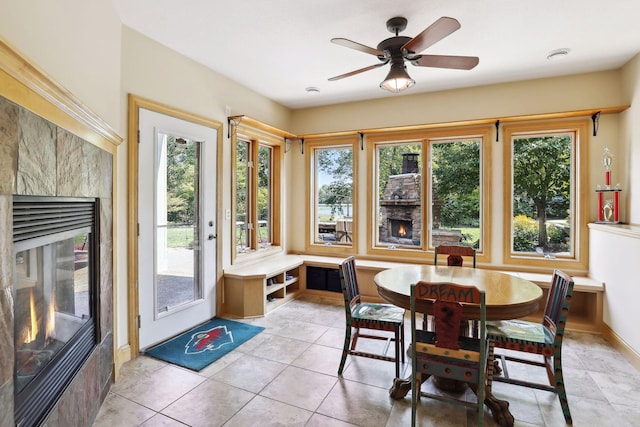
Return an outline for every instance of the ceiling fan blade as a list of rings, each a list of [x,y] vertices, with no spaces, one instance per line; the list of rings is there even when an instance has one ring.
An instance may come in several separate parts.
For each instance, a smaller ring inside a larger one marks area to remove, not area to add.
[[[448,17],[441,17],[415,37],[402,46],[402,50],[417,53],[421,52],[457,30],[462,26],[460,24],[456,19]]]
[[[366,53],[376,56],[385,56],[384,52],[379,50],[353,41],[348,39],[342,38],[332,38],[331,41],[332,42],[339,45],[353,49]]]
[[[474,68],[479,62],[479,57],[461,56],[433,55],[422,55],[418,58],[410,61],[413,65],[427,67],[458,69],[469,70]]]
[[[377,68],[387,64],[388,62],[389,61],[385,61],[385,62],[377,64],[356,70],[340,75],[327,79],[330,81],[334,81],[339,80],[343,78],[349,77],[357,74]]]

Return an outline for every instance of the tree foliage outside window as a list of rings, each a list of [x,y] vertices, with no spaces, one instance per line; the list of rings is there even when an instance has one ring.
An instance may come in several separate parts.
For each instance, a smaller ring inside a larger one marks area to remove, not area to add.
[[[461,230],[461,243],[480,248],[480,199],[481,195],[480,182],[480,140],[463,140],[459,141],[434,142],[431,144],[432,188],[432,220],[433,228],[440,228]]]
[[[197,186],[196,165],[196,149],[197,145],[193,142],[180,139],[177,141],[175,136],[168,136],[167,147],[167,220],[169,224],[193,224],[194,220],[194,190]]]
[[[531,252],[558,253],[570,251],[570,240],[571,226],[569,209],[572,197],[571,193],[572,159],[572,145],[573,139],[571,134],[555,134],[512,138],[513,176],[513,252]],[[535,230],[535,239],[531,235],[532,226]]]
[[[264,245],[271,243],[271,192],[272,154],[273,148],[261,144],[258,149],[258,192],[257,196],[258,214],[258,232],[259,244]]]
[[[250,171],[249,167],[250,155],[250,143],[247,141],[239,140],[236,141],[235,190],[235,212],[236,216],[235,221],[236,225],[234,230],[236,235],[236,243],[238,248],[238,252],[242,252],[246,250],[250,247],[249,235],[246,224],[249,218],[249,195]]]
[[[255,251],[267,250],[273,244],[278,244],[277,228],[280,210],[277,204],[279,199],[278,186],[274,184],[278,177],[273,175],[279,174],[279,146],[268,138],[261,140],[246,129],[247,133],[234,139],[234,175],[233,200],[235,219],[234,224],[235,254],[251,253]]]
[[[422,149],[421,144],[399,144],[379,145],[377,152],[378,188],[379,200],[384,199],[384,191],[387,185],[390,176],[402,174],[403,154],[413,153],[418,154],[418,173],[421,173],[421,168],[422,164],[421,157],[421,153]]]

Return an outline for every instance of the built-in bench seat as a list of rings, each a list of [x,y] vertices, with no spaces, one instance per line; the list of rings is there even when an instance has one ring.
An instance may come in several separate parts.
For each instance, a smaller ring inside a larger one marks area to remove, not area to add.
[[[295,271],[295,276],[299,276],[299,282],[292,286],[285,300],[303,293],[310,293],[341,298],[341,293],[307,289],[307,267],[318,267],[336,271],[344,258],[338,257],[299,254],[297,255],[276,255],[242,268],[225,269],[225,290],[227,307],[235,307],[234,314],[248,314],[243,308],[238,308],[242,303],[228,299],[241,294],[236,288],[246,282],[253,287],[252,294],[263,288],[265,293],[270,291],[266,284],[269,278],[290,270]],[[604,283],[589,277],[574,276],[574,291],[572,305],[567,326],[567,330],[596,333],[601,333],[602,326]],[[356,264],[358,271],[361,296],[364,300],[381,302],[373,278],[378,272],[394,267],[414,265],[410,263],[364,259],[357,259]],[[505,271],[504,273],[515,275],[535,283],[543,289],[544,295],[539,313],[527,319],[532,320],[541,320],[544,303],[551,279],[551,274]],[[263,302],[267,295],[261,295],[255,300]]]

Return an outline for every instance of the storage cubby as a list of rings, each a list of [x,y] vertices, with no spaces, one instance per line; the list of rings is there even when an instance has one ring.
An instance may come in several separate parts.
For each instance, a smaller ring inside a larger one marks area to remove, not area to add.
[[[287,255],[266,259],[257,263],[239,266],[235,266],[225,270],[224,275],[224,298],[223,307],[225,314],[243,317],[255,317],[264,315],[298,296],[300,292],[300,267],[303,262],[299,257]]]
[[[308,289],[329,291],[341,293],[341,287],[339,273],[338,269],[314,266],[306,266],[306,288]]]

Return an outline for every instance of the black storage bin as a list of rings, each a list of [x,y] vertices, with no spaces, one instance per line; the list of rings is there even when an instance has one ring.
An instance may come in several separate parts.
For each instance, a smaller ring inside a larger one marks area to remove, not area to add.
[[[306,285],[307,289],[322,290],[327,290],[327,269],[319,267],[307,266],[306,269]]]
[[[327,269],[327,290],[335,292],[342,292],[339,273],[339,270],[335,269]]]

